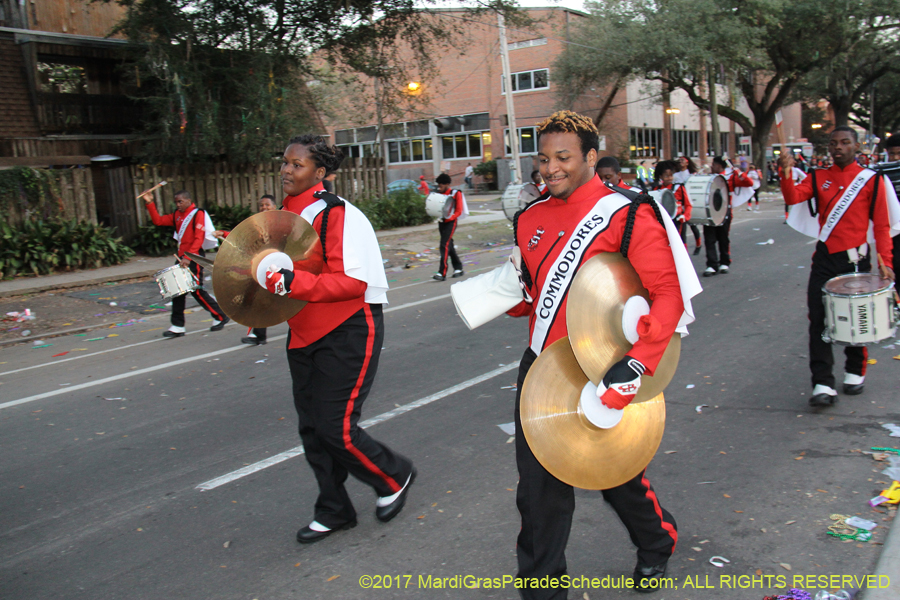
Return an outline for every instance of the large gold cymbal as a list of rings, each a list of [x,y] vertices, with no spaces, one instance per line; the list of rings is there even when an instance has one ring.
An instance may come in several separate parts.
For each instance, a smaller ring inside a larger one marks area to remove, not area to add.
[[[626,339],[622,329],[622,315],[626,301],[633,296],[641,296],[649,302],[649,295],[631,264],[618,253],[603,253],[593,257],[582,265],[574,279],[567,297],[566,323],[572,348],[580,366],[591,382],[598,384],[608,370],[632,348],[632,344]],[[633,402],[644,402],[662,393],[675,374],[680,356],[681,336],[676,333],[672,337],[653,375],[642,376],[641,386]]]
[[[521,395],[520,412],[523,432],[531,450],[542,466],[561,481],[582,489],[608,489],[625,483],[640,473],[654,457],[662,438],[665,424],[665,406],[662,394],[642,403],[633,403],[625,407],[622,420],[610,429],[600,429],[591,424],[579,409],[580,395],[588,379],[579,366],[567,338],[562,338],[543,350],[530,369],[524,383]]]
[[[256,278],[256,268],[267,255],[276,252],[283,252],[293,260],[295,270],[302,270],[317,274],[321,273],[323,261],[321,245],[318,236],[313,227],[298,215],[289,211],[280,210],[257,213],[246,219],[234,228],[222,244],[216,256],[213,268],[213,285],[216,298],[223,311],[236,322],[249,327],[270,327],[286,321],[295,315],[305,306],[306,302],[270,293],[259,285]]]

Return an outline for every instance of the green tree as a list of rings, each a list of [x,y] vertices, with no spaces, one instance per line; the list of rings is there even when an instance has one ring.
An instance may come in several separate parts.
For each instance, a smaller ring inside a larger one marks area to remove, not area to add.
[[[581,57],[598,63],[612,61],[612,67],[595,65],[596,78],[567,79],[560,76],[574,72],[561,62],[556,65],[558,83],[571,94],[581,93],[585,85],[614,86],[618,79],[638,77],[663,83],[665,90],[682,89],[696,106],[705,110],[716,109],[719,114],[733,120],[753,141],[755,163],[762,164],[769,134],[777,112],[806,75],[850,51],[862,38],[898,27],[900,0],[800,0],[792,2],[777,0],[605,0],[590,5],[590,14],[573,37],[593,51],[592,57]],[[709,94],[710,73],[733,94],[718,94],[713,108]],[[736,102],[728,101],[738,95],[745,103],[749,116],[739,110]],[[559,59],[564,62],[579,51],[574,46]]]

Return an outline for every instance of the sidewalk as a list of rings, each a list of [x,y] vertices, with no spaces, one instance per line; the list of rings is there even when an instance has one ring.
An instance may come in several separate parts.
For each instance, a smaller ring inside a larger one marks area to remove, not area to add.
[[[36,277],[23,277],[8,281],[0,281],[0,298],[8,298],[60,289],[95,285],[137,278],[152,277],[157,272],[174,264],[174,258],[169,256],[155,258],[141,257],[132,259],[126,263],[115,266]],[[459,229],[476,224],[503,220],[507,219],[501,211],[478,211],[459,223]],[[421,231],[431,231],[436,229],[435,223],[375,232],[379,240]]]

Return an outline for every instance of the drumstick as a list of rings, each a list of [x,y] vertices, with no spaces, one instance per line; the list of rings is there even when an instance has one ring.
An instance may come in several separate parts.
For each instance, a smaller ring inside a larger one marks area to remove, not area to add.
[[[136,199],[141,199],[141,197],[158,189],[167,184],[167,181],[163,181],[147,190],[146,190],[137,196]]]

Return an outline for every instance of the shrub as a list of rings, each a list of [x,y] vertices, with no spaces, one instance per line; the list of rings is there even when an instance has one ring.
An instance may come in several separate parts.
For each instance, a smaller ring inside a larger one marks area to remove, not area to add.
[[[238,224],[253,214],[249,207],[243,206],[226,206],[212,205],[205,208],[209,213],[214,225],[216,229],[230,231],[235,228]]]
[[[136,250],[144,254],[151,256],[163,256],[175,253],[177,250],[177,243],[174,237],[174,227],[157,226],[152,224],[140,227],[136,235],[131,242],[131,247]]]
[[[358,208],[364,213],[372,224],[373,228],[377,230],[417,225],[432,222],[433,218],[425,212],[425,202],[423,197],[414,190],[410,189],[404,189],[393,192],[388,196],[361,201],[357,203]]]
[[[133,250],[122,243],[120,238],[114,238],[111,228],[86,222],[57,219],[47,220],[36,219],[26,221],[19,229],[4,223],[0,227],[0,273],[4,277],[12,277],[19,273],[28,273],[36,275],[46,275],[58,269],[68,270],[97,267],[122,263],[135,254]]]

